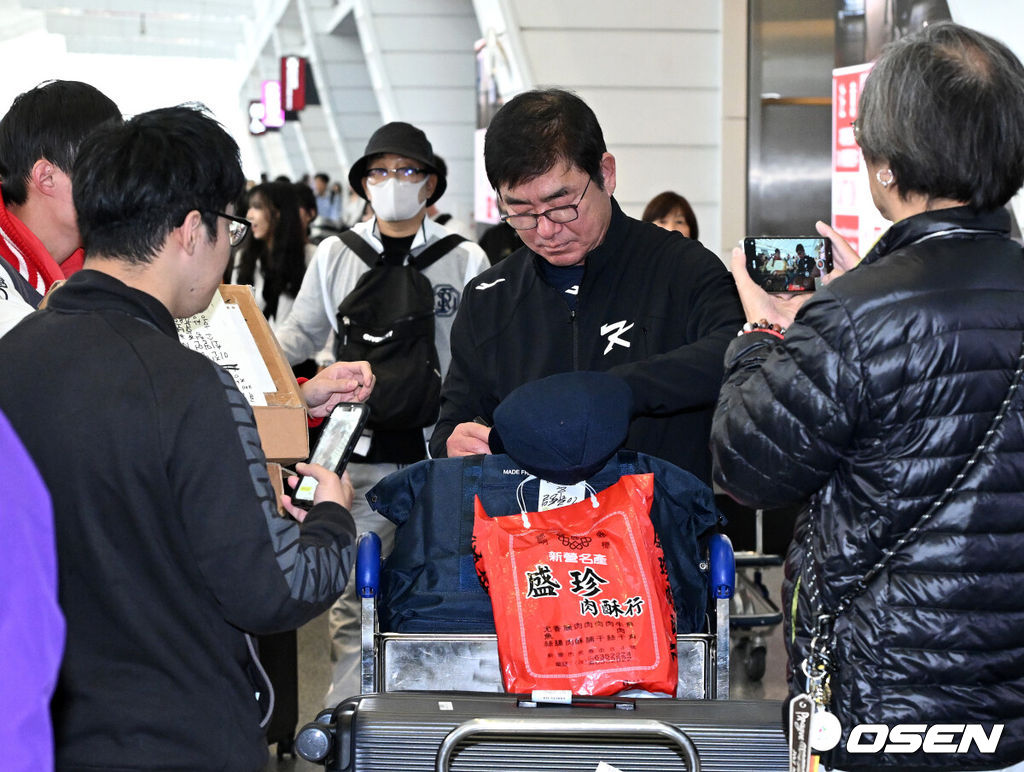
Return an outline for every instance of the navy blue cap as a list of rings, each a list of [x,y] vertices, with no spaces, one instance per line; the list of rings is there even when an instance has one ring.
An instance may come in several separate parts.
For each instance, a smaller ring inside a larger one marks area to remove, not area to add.
[[[610,373],[585,371],[558,374],[524,384],[510,393],[496,408],[490,440],[491,452],[504,452],[526,471],[544,480],[565,485],[579,482],[597,473],[625,442],[632,412],[632,392],[624,380]]]

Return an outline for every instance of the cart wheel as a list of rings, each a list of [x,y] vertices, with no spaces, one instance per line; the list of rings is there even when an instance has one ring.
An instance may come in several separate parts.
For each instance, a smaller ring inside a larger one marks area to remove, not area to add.
[[[744,660],[745,671],[749,681],[760,681],[765,674],[766,666],[766,648],[762,646],[757,646],[750,649]]]

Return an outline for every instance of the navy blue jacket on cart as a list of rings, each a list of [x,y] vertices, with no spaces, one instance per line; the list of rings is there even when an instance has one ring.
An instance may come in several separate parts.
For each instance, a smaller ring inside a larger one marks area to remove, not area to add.
[[[478,495],[489,516],[520,514],[516,490],[530,475],[506,454],[424,460],[386,477],[366,494],[371,507],[398,526],[394,548],[384,565],[380,595],[382,629],[399,632],[494,633],[491,600],[477,578],[472,547],[474,497]],[[586,482],[598,492],[617,482],[622,475],[653,473],[656,487],[650,517],[664,549],[680,634],[703,630],[709,581],[700,567],[702,535],[719,521],[711,488],[691,474],[661,459],[622,449]],[[523,492],[527,501],[537,501],[538,480],[528,479]]]

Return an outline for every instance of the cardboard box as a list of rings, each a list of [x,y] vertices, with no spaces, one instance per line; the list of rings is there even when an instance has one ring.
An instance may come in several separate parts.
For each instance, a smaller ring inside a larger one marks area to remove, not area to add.
[[[253,409],[262,446],[268,461],[289,464],[309,458],[308,430],[306,406],[294,374],[256,301],[249,285],[220,285],[220,292],[224,301],[238,306],[277,388],[274,392],[266,393],[267,406],[254,405]]]
[[[286,487],[285,472],[280,464],[272,462],[268,462],[267,469],[270,482],[274,492],[278,514],[285,517],[288,513],[283,507],[281,501],[281,497],[284,492]]]

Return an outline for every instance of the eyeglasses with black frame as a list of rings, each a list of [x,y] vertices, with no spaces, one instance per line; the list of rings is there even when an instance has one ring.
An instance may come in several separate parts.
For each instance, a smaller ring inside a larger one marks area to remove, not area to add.
[[[389,169],[377,167],[367,169],[365,175],[370,184],[377,184],[386,180],[389,176],[393,176],[400,181],[415,182],[422,181],[428,172],[427,169],[403,166],[401,167]]]
[[[588,178],[586,186],[575,204],[554,207],[539,213],[510,214],[502,215],[501,220],[516,230],[530,230],[538,227],[540,217],[545,217],[553,223],[564,224],[574,221],[579,217],[578,209],[589,188],[592,178]]]
[[[251,223],[247,219],[223,212],[212,210],[207,210],[209,214],[213,214],[219,217],[223,217],[229,221],[228,225],[229,241],[230,246],[234,247],[239,245],[244,239],[251,227]]]

